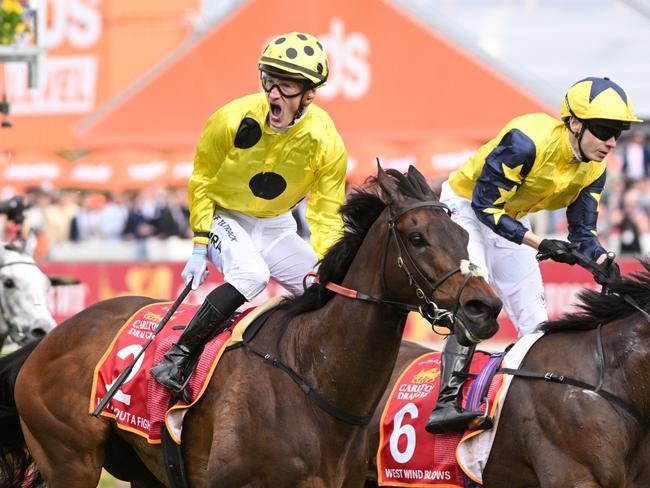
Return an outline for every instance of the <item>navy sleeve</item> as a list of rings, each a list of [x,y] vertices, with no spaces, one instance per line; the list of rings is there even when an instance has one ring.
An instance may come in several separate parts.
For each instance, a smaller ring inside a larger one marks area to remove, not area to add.
[[[602,175],[595,181],[587,187],[582,190],[575,201],[567,207],[567,217],[569,232],[569,241],[578,244],[578,251],[594,260],[607,251],[600,245],[597,234],[598,203],[606,181],[606,170]]]
[[[479,220],[499,235],[520,245],[527,230],[520,222],[505,213],[505,204],[516,192],[532,168],[536,158],[536,148],[532,139],[518,129],[512,129],[504,135],[500,142],[488,155],[480,175],[473,190],[472,199],[472,206]]]

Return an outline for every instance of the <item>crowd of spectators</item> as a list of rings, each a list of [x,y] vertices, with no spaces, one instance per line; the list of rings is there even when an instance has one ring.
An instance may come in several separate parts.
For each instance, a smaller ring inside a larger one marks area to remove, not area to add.
[[[37,258],[47,260],[51,247],[63,241],[80,242],[127,240],[135,243],[138,259],[148,260],[146,242],[151,239],[164,239],[171,238],[190,239],[192,235],[189,225],[189,214],[186,188],[153,187],[119,192],[69,190],[39,187],[28,189],[24,196],[30,206],[26,215],[27,226],[37,238]],[[640,257],[650,251],[650,146],[644,131],[635,131],[625,140],[621,140],[615,152],[608,160],[608,178],[606,188],[600,203],[598,229],[604,246],[615,251],[620,255]],[[541,235],[567,237],[565,210],[554,212],[540,212],[532,216],[531,221],[535,231]],[[309,232],[304,213],[304,203],[294,209],[300,235],[308,239]],[[0,194],[1,201],[14,195],[10,189],[5,188]],[[435,189],[443,180],[431,181]],[[4,217],[0,216],[0,225]]]
[[[135,241],[138,259],[148,259],[146,243],[147,239],[163,239],[174,237],[185,239],[191,238],[186,188],[148,187],[140,190],[118,192],[82,191],[38,187],[28,189],[23,197],[29,206],[25,213],[25,231],[33,234],[37,238],[36,258],[47,259],[50,248],[63,241],[82,242],[126,240]]]

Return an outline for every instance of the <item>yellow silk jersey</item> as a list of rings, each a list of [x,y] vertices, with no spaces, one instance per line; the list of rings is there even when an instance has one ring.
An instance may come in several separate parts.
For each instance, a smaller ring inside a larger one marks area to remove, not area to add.
[[[606,180],[606,162],[581,162],[576,160],[569,143],[568,131],[563,122],[540,113],[520,116],[514,119],[493,139],[480,148],[461,168],[450,175],[449,184],[456,194],[471,200],[473,208],[480,221],[508,240],[521,244],[526,228],[516,219],[540,210],[554,210],[566,207],[569,226],[569,240],[579,245],[579,251],[594,259],[605,251],[598,242],[596,231],[598,204]]]
[[[195,156],[193,172],[189,181],[190,224],[195,233],[194,242],[207,244],[215,207],[237,211],[260,218],[271,217],[288,212],[310,193],[306,214],[311,233],[311,243],[320,258],[342,234],[343,224],[338,210],[345,197],[345,181],[347,166],[347,154],[342,140],[328,114],[312,103],[303,117],[285,132],[274,132],[266,122],[269,106],[264,92],[234,100],[212,114],[202,132]]]

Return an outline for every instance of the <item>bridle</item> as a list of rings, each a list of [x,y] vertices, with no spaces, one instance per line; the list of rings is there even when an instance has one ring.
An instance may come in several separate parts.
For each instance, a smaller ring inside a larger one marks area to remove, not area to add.
[[[624,410],[638,422],[645,430],[650,430],[650,420],[633,402],[626,400],[603,388],[605,369],[605,353],[602,335],[603,322],[596,325],[596,353],[597,367],[599,372],[597,384],[593,385],[587,382],[550,371],[540,372],[509,368],[500,368],[497,373],[506,374],[527,379],[540,380],[574,386],[597,394],[609,402],[618,406]],[[594,262],[573,248],[570,253],[575,256],[579,265],[594,275],[606,275],[607,271],[603,265]],[[617,295],[644,317],[646,321],[650,324],[650,314],[638,305],[631,296],[618,292]],[[608,285],[604,284],[601,291],[603,295],[611,293]],[[539,260],[547,258],[541,256],[537,256]]]
[[[427,200],[406,207],[393,214],[388,206],[389,215],[387,223],[389,231],[386,235],[380,262],[382,298],[375,297],[329,282],[321,285],[331,291],[346,297],[390,306],[410,312],[418,312],[433,325],[441,325],[446,320],[453,327],[458,323],[462,326],[462,331],[471,342],[481,342],[468,329],[457,314],[460,307],[460,301],[461,295],[470,278],[484,275],[479,267],[466,260],[461,260],[459,266],[449,271],[433,282],[424,274],[411,255],[396,228],[398,221],[407,213],[418,208],[431,207],[443,210],[450,216],[450,210],[447,205],[439,201]],[[414,290],[416,297],[421,301],[420,305],[416,305],[390,300],[383,298],[386,289],[385,272],[389,244],[391,240],[394,242],[397,255],[397,265],[405,275],[408,283]],[[456,296],[455,303],[453,310],[449,310],[439,307],[424,291],[418,280],[423,281],[431,296],[450,278],[457,273],[461,273],[465,278]],[[316,276],[316,283],[319,279],[313,272],[309,276]]]
[[[415,291],[416,295],[422,303],[418,306],[371,296],[330,282],[321,284],[317,273],[308,273],[303,283],[306,287],[308,278],[313,277],[316,283],[335,293],[350,298],[380,304],[386,304],[409,312],[415,311],[420,313],[433,324],[445,318],[450,318],[453,327],[458,319],[467,337],[473,337],[456,316],[462,292],[470,278],[474,276],[481,276],[480,269],[463,259],[459,266],[449,271],[432,283],[417,265],[413,259],[396,229],[397,222],[409,211],[424,207],[430,207],[441,209],[450,214],[448,206],[441,202],[429,200],[420,202],[401,209],[393,214],[388,206],[389,216],[387,224],[389,229],[384,244],[380,262],[382,295],[385,290],[385,268],[389,242],[393,240],[396,247],[398,267],[404,272],[409,284]],[[321,409],[335,418],[355,426],[365,426],[370,422],[372,415],[353,415],[331,403],[309,384],[307,380],[290,366],[277,357],[256,348],[251,341],[273,310],[270,310],[247,329],[241,345],[268,363],[284,371],[301,389],[310,400]],[[439,307],[425,294],[410,268],[426,283],[432,294],[456,273],[462,273],[466,278],[457,295],[454,310],[450,311]],[[293,316],[288,315],[280,328],[281,337],[288,328]],[[404,262],[403,254],[408,258],[409,266]]]

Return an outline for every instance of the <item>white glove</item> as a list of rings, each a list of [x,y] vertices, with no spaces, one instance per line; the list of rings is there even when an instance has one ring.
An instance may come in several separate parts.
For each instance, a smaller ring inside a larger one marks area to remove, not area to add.
[[[190,258],[186,264],[181,274],[183,280],[186,285],[192,280],[192,290],[196,290],[201,285],[208,275],[207,266],[207,247],[195,247]]]

